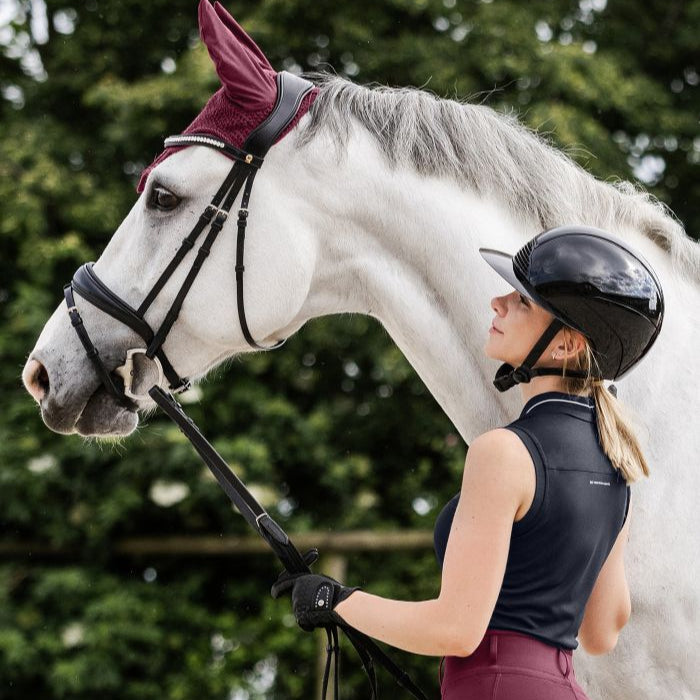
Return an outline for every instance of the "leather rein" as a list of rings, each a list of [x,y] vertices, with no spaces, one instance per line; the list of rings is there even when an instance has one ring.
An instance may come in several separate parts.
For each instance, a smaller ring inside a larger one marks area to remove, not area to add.
[[[166,356],[163,345],[177,319],[183,303],[226,221],[234,202],[242,190],[241,201],[237,216],[236,279],[239,322],[245,339],[253,348],[266,350],[277,348],[286,341],[282,340],[270,346],[259,345],[252,337],[246,321],[243,295],[244,249],[249,200],[254,180],[268,150],[294,118],[304,97],[313,89],[313,83],[282,70],[277,76],[277,100],[270,115],[252,131],[240,149],[215,136],[206,133],[172,136],[165,139],[165,147],[201,145],[218,150],[234,160],[230,171],[191,231],[182,241],[179,248],[138,308],[134,308],[111,290],[97,275],[91,262],[83,264],[64,288],[64,295],[70,320],[106,391],[122,405],[132,410],[136,408],[135,399],[145,399],[147,395],[177,424],[244,518],[269,545],[289,573],[309,573],[309,566],[284,531],[255,499],[172,396],[190,388],[189,380],[180,376]],[[337,627],[341,628],[357,651],[370,683],[372,700],[377,699],[376,661],[386,668],[398,683],[420,700],[427,700],[422,691],[370,638],[346,624],[326,627],[328,642],[322,697],[326,697],[331,661],[335,654],[334,697],[338,699],[339,648]],[[110,371],[90,338],[76,305],[75,293],[130,328],[142,338],[146,346],[127,349],[124,365]],[[200,237],[208,229],[207,233],[198,250],[184,281],[159,327],[155,330],[145,321],[145,315],[159,293]],[[153,362],[157,370],[157,381],[145,394],[133,391],[134,358],[141,355]],[[169,394],[161,386],[165,378],[168,382]]]

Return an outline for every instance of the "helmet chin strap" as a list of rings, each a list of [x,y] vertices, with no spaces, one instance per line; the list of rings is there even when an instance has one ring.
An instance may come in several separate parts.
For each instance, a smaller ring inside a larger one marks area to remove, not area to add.
[[[565,376],[563,368],[532,368],[556,334],[565,325],[555,317],[520,366],[516,368],[507,363],[502,364],[498,370],[493,381],[494,385],[501,393],[520,383],[529,383],[534,376],[553,375],[584,378],[588,376],[585,371],[567,370]]]

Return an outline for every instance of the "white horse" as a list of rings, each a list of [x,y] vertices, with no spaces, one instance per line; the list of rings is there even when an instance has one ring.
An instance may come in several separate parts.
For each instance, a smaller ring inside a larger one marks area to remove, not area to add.
[[[660,338],[641,364],[618,384],[620,400],[633,408],[645,429],[641,436],[652,471],[651,478],[632,486],[633,516],[626,563],[632,596],[632,617],[612,654],[591,658],[579,647],[575,663],[580,682],[592,698],[609,700],[696,699],[700,697],[700,512],[696,499],[700,491],[699,370],[700,249],[662,206],[630,186],[601,183],[514,120],[482,106],[463,105],[411,89],[367,89],[336,78],[319,78],[321,93],[298,127],[270,150],[252,193],[245,262],[246,316],[254,339],[268,345],[297,331],[307,320],[329,314],[362,313],[379,319],[468,443],[485,431],[513,420],[521,410],[518,392],[498,393],[491,383],[497,366],[482,350],[493,313],[489,299],[507,290],[476,252],[480,246],[514,252],[543,228],[575,222],[607,229],[625,238],[651,262],[663,285],[667,310]],[[189,147],[164,160],[148,177],[179,197],[182,203],[168,214],[148,207],[149,188],[136,202],[95,265],[95,272],[118,294],[137,307],[226,174],[231,161],[207,147]],[[127,434],[137,426],[137,414],[118,405],[102,387],[61,305],[44,327],[23,374],[28,387],[40,402],[45,424],[61,433]],[[164,347],[179,375],[200,378],[226,358],[250,351],[239,327],[234,285],[235,221],[229,220],[196,282]],[[80,312],[107,365],[116,368],[137,339],[129,329],[78,298]],[[145,317],[155,328],[184,278],[186,264],[178,269]]]

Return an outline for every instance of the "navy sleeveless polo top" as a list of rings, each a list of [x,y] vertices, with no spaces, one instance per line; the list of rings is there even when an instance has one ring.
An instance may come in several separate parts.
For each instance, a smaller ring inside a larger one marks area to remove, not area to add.
[[[577,636],[586,604],[602,567],[626,519],[630,495],[629,486],[604,453],[599,442],[593,398],[557,392],[545,392],[532,397],[524,406],[519,418],[505,427],[518,435],[530,453],[535,468],[536,485],[533,503],[525,515],[513,525],[504,579],[488,628],[518,631],[560,648],[575,649],[578,645]],[[441,567],[458,501],[459,493],[443,509],[437,519],[434,534],[436,554]]]

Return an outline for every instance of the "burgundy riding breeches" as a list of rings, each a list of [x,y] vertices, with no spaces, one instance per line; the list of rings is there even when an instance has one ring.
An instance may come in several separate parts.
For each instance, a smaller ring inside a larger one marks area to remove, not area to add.
[[[575,678],[572,661],[573,651],[561,650],[526,634],[512,631],[488,629],[482,641],[473,654],[467,657],[446,656],[441,665],[441,691],[443,700],[589,700]]]

